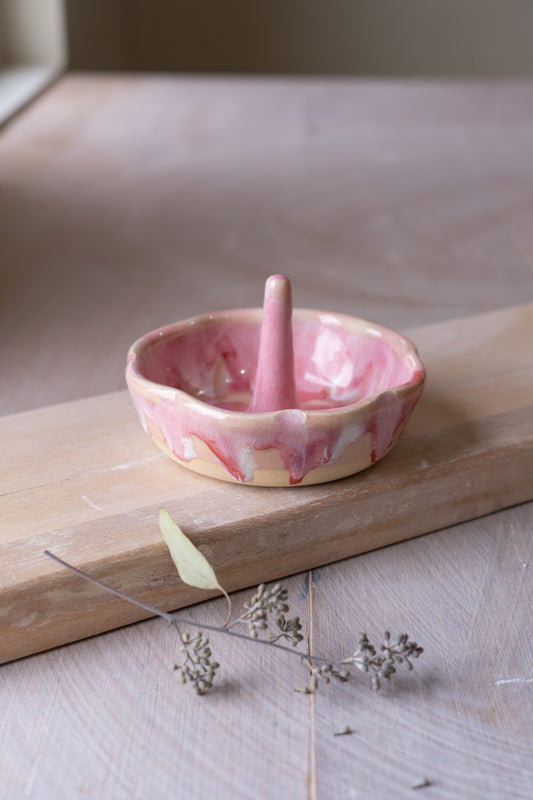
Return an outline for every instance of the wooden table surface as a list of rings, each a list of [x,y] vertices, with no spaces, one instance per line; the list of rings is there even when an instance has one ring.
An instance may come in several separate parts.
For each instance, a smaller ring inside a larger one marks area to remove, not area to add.
[[[533,84],[417,82],[68,75],[0,132],[0,364],[0,412],[5,414],[123,388],[123,363],[129,343],[148,329],[204,311],[261,304],[264,278],[279,271],[292,277],[296,304],[351,313],[400,329],[533,300]],[[410,798],[423,777],[432,784],[418,791],[431,799],[533,797],[533,664],[531,627],[533,504],[530,503],[287,579],[293,613],[299,613],[313,651],[336,657],[351,652],[360,629],[376,639],[384,629],[407,632],[426,648],[413,674],[400,675],[379,693],[372,692],[363,674],[355,684],[327,686],[314,697],[292,691],[306,680],[298,659],[221,636],[211,638],[222,670],[218,689],[203,699],[178,685],[172,668],[177,638],[162,620],[151,620],[2,666],[0,684],[0,798],[147,800],[154,798]],[[197,605],[190,613],[202,622],[221,617],[222,600]],[[354,730],[350,736],[333,736],[345,724]],[[237,606],[249,596],[244,591],[233,598]]]

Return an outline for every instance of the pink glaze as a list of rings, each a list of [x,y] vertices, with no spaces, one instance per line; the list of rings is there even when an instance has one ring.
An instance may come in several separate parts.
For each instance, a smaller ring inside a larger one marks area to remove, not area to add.
[[[284,275],[273,275],[266,281],[258,359],[253,394],[250,408],[251,412],[275,411],[297,407],[294,366],[292,331],[292,294],[290,282]]]
[[[144,427],[167,453],[183,464],[211,475],[204,462],[222,465],[229,479],[247,483],[253,480],[261,485],[291,485],[346,476],[381,459],[401,434],[424,386],[424,371],[412,344],[400,334],[349,316],[295,309],[293,326],[296,407],[260,412],[254,404],[255,375],[262,376],[258,366],[261,310],[243,309],[198,317],[148,334],[132,346],[126,374],[130,391]],[[279,386],[274,394],[277,402],[290,403],[290,395]],[[287,366],[287,352],[277,357]]]
[[[254,453],[274,449],[279,452],[284,470],[288,473],[290,485],[299,484],[311,470],[336,462],[348,447],[366,435],[371,434],[371,457],[368,465],[381,459],[400,436],[419,394],[407,402],[398,403],[393,392],[380,394],[372,413],[358,423],[347,421],[346,427],[321,423],[314,425],[309,413],[296,409],[275,412],[272,421],[260,420],[254,421],[254,430],[244,430],[227,425],[224,414],[198,414],[194,406],[183,407],[177,420],[175,406],[170,398],[157,403],[144,399],[136,399],[135,404],[148,432],[174,454],[179,461],[186,462],[196,458],[193,436],[205,443],[232,478],[240,482],[251,482],[255,465]],[[352,474],[349,468],[345,474]]]
[[[418,359],[409,355],[410,344],[404,337],[366,323],[349,326],[353,318],[336,315],[296,311],[293,324],[296,397],[293,406],[307,411],[334,409],[365,401],[377,393],[408,383],[416,371]],[[248,309],[197,318],[144,337],[142,347],[137,350],[136,370],[151,382],[181,390],[198,399],[222,409],[245,412],[251,410],[255,388],[260,334],[260,313],[253,316]]]

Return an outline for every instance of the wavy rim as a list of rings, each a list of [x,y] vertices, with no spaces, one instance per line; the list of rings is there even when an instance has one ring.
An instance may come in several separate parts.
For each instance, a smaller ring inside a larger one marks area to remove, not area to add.
[[[373,329],[382,339],[394,341],[401,346],[402,358],[410,357],[414,360],[413,373],[413,380],[381,390],[363,400],[341,406],[324,409],[284,409],[275,411],[263,412],[232,411],[210,404],[180,389],[155,382],[144,376],[137,367],[136,363],[138,358],[146,348],[162,338],[189,328],[232,318],[244,318],[251,315],[261,320],[262,308],[243,308],[201,314],[157,328],[139,337],[130,347],[128,351],[126,370],[126,379],[131,378],[156,393],[166,390],[182,396],[185,401],[199,406],[202,413],[217,416],[231,417],[237,419],[253,419],[260,421],[285,412],[295,410],[300,411],[312,420],[324,415],[347,415],[355,411],[376,404],[380,397],[393,391],[399,397],[412,393],[425,384],[426,372],[415,345],[408,337],[382,325],[360,318],[341,313],[303,308],[294,308],[293,319],[319,317],[323,316],[338,320],[341,327],[343,322],[361,329]]]

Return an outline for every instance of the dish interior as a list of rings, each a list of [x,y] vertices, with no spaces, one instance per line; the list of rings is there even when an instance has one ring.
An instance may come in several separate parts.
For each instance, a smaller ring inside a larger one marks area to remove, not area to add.
[[[326,410],[360,403],[385,390],[399,387],[414,380],[421,367],[413,352],[412,345],[400,335],[386,329],[346,316],[295,310],[293,320],[293,343],[298,407],[304,410]],[[224,313],[195,318],[152,334],[139,351],[136,367],[141,376],[155,383],[181,390],[198,399],[216,407],[232,411],[247,412],[251,402],[258,356],[261,317],[259,311],[243,311],[240,315],[232,312],[231,319]]]

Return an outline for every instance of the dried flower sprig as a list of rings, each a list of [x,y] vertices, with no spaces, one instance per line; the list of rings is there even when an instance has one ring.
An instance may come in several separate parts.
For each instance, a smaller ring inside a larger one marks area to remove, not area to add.
[[[187,633],[181,634],[178,630],[182,643],[179,649],[184,655],[183,664],[172,667],[178,672],[178,680],[183,684],[191,682],[197,694],[202,695],[212,688],[215,672],[220,666],[218,662],[211,660],[211,650],[209,646],[209,639],[198,632],[191,636]]]
[[[292,646],[296,646],[304,637],[299,633],[301,626],[298,616],[288,619],[283,615],[289,611],[287,590],[278,583],[271,588],[266,588],[265,584],[261,584],[249,601],[244,604],[245,611],[241,616],[226,626],[229,629],[240,623],[247,623],[250,638],[257,639],[259,635],[259,631],[268,630],[269,622],[269,615],[273,615],[278,632],[268,632],[268,639],[273,643],[281,639],[286,639]]]
[[[404,663],[409,672],[413,669],[412,659],[417,659],[424,650],[415,642],[409,640],[407,634],[401,634],[395,641],[391,641],[391,635],[387,630],[384,634],[384,641],[381,647],[381,653],[376,653],[375,647],[371,645],[365,633],[360,634],[356,651],[348,658],[342,661],[343,665],[351,663],[359,670],[363,672],[373,672],[372,681],[372,689],[379,690],[383,679],[388,680],[396,671],[396,664]]]
[[[176,630],[181,642],[179,650],[184,655],[181,664],[174,664],[180,683],[191,683],[197,694],[202,695],[212,688],[219,663],[210,659],[212,655],[209,639],[199,631],[192,635],[180,631],[179,624],[191,624],[200,628],[263,644],[298,656],[307,665],[309,681],[307,686],[294,690],[306,694],[315,693],[321,683],[328,684],[332,678],[341,682],[349,681],[353,676],[347,666],[352,665],[359,671],[372,673],[372,689],[379,690],[383,679],[388,680],[396,671],[396,665],[404,664],[409,671],[413,669],[412,659],[417,659],[424,649],[403,634],[393,641],[389,632],[385,632],[379,654],[364,633],[360,634],[356,650],[347,658],[337,661],[292,649],[303,639],[299,617],[287,618],[289,607],[287,590],[279,582],[269,588],[262,583],[244,606],[243,612],[231,622],[231,601],[228,594],[219,584],[213,569],[205,557],[184,534],[165,509],[160,509],[159,524],[172,558],[183,581],[198,588],[217,589],[225,595],[228,603],[228,618],[223,626],[200,623],[158,609],[135,599],[95,579],[48,551],[44,553],[60,564],[104,589],[168,621]],[[233,630],[238,624],[247,625],[248,636]],[[277,631],[268,630],[273,618]],[[291,647],[278,643],[280,639],[288,641]]]

